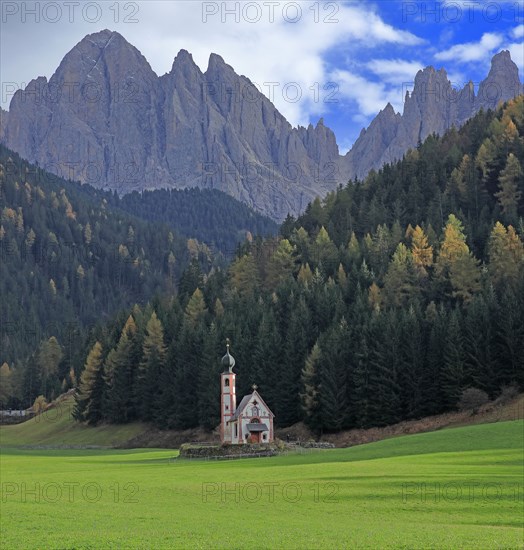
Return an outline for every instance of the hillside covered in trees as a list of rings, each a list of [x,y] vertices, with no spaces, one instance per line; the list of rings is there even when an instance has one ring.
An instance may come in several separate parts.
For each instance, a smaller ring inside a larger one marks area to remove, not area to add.
[[[53,176],[28,163],[9,150],[0,145],[0,292],[2,297],[1,344],[0,364],[5,363],[3,374],[12,371],[16,382],[9,385],[12,389],[3,389],[0,404],[17,406],[21,401],[26,407],[37,391],[57,396],[65,377],[67,387],[72,384],[68,373],[75,362],[89,328],[112,317],[119,311],[136,303],[146,303],[156,295],[175,292],[191,274],[193,262],[206,273],[215,265],[224,264],[224,254],[232,254],[236,245],[245,239],[247,232],[270,234],[277,225],[221,192],[153,192],[144,194],[144,207],[142,212],[135,203],[135,197],[125,198]],[[196,219],[201,220],[197,237],[209,238],[209,246],[190,235]],[[53,360],[42,359],[50,347]]]
[[[524,159],[524,102],[521,96],[495,112],[481,112],[459,131],[451,130],[443,138],[431,137],[400,161],[313,202],[299,219],[288,218],[281,228],[281,237],[244,243],[227,271],[217,269],[205,277],[193,263],[178,295],[166,294],[143,307],[135,306],[90,333],[83,350],[83,365],[72,374],[78,381],[76,417],[80,420],[119,422],[141,419],[154,422],[157,426],[183,429],[201,425],[209,429],[218,425],[219,401],[218,375],[226,337],[230,337],[236,362],[238,394],[243,396],[255,381],[281,427],[303,420],[318,432],[389,424],[404,419],[422,417],[454,408],[464,389],[475,387],[494,397],[507,385],[524,386],[524,222],[524,196],[522,166]]]
[[[116,206],[142,219],[157,223],[162,222],[167,224],[183,237],[196,239],[207,244],[213,251],[220,252],[230,260],[234,255],[238,244],[244,241],[247,233],[260,236],[270,236],[278,234],[278,225],[271,219],[256,212],[243,203],[221,191],[212,189],[189,188],[182,190],[160,190],[129,193],[120,198],[114,195],[112,197]]]

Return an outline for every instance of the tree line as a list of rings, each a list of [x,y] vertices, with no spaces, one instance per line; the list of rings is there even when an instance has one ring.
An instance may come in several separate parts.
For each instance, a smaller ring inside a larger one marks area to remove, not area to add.
[[[478,388],[495,398],[506,385],[524,386],[524,272],[522,171],[524,116],[522,96],[494,112],[481,112],[459,131],[452,130],[442,138],[431,137],[400,161],[312,203],[299,219],[288,218],[281,228],[281,237],[243,243],[229,268],[203,275],[195,263],[185,271],[185,285],[177,295],[160,297],[145,308],[136,307],[91,334],[77,396],[76,418],[90,423],[147,420],[163,428],[215,427],[218,423],[220,358],[226,337],[231,338],[240,397],[256,382],[281,427],[303,420],[316,432],[383,425],[454,409],[466,388]]]
[[[163,428],[214,427],[218,424],[220,359],[228,336],[236,363],[238,394],[242,396],[255,382],[282,427],[302,420],[317,432],[382,425],[454,409],[464,389],[475,387],[495,398],[505,385],[524,387],[524,303],[523,198],[524,120],[522,96],[495,111],[481,112],[458,131],[453,129],[441,138],[431,136],[403,159],[329,194],[324,200],[313,200],[302,217],[286,219],[277,238],[255,238],[242,243],[229,267],[205,271],[196,257],[183,269],[175,292],[158,292],[154,300],[122,310],[117,316],[95,326],[79,349],[80,361],[71,375],[64,367],[65,383],[77,387],[76,419],[90,423],[144,420]],[[40,364],[57,354],[39,352],[37,358]]]

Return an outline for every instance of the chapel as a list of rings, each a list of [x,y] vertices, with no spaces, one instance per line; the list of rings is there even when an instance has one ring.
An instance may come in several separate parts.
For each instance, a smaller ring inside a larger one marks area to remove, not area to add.
[[[274,435],[273,423],[274,415],[257,391],[257,386],[253,384],[251,393],[243,397],[238,407],[236,405],[235,373],[232,371],[236,361],[229,352],[229,341],[227,341],[225,354],[221,361],[224,368],[220,376],[221,388],[221,415],[220,434],[222,443],[236,444],[253,443],[268,443],[273,441]]]

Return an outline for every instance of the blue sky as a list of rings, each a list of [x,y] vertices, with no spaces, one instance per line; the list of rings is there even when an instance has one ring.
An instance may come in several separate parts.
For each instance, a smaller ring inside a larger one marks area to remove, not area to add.
[[[377,113],[389,102],[401,113],[406,88],[410,90],[416,71],[428,65],[445,68],[454,86],[462,87],[470,79],[477,84],[487,74],[492,56],[502,49],[509,49],[523,77],[524,53],[524,2],[481,2],[461,0],[434,2],[399,1],[371,2],[335,1],[255,1],[233,2],[191,0],[132,2],[102,1],[86,3],[6,1],[2,3],[0,43],[0,79],[2,86],[2,107],[7,108],[14,87],[20,87],[39,75],[50,77],[65,54],[85,35],[106,28],[118,31],[142,52],[158,75],[168,72],[177,53],[182,48],[190,51],[199,67],[205,72],[210,53],[218,53],[239,73],[248,76],[274,103],[293,125],[316,124],[320,117],[335,132],[341,152],[345,152]]]

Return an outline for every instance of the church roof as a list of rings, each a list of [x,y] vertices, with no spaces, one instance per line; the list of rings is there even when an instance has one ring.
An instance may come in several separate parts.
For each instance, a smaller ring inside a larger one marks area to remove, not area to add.
[[[239,405],[236,409],[233,416],[231,417],[230,422],[238,419],[239,415],[244,411],[252,397],[256,396],[257,398],[264,406],[268,411],[270,416],[275,416],[260,395],[255,389],[251,394],[244,396]]]
[[[247,429],[251,432],[259,432],[270,431],[265,423],[248,423],[247,425]]]

